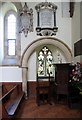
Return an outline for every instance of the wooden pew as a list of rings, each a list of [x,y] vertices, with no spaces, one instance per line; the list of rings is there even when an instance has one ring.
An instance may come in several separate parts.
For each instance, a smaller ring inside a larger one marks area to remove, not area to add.
[[[6,119],[6,118],[10,120],[11,118],[15,117],[15,114],[17,110],[24,95],[24,92],[23,91],[19,89],[19,84],[16,85],[3,96],[2,97],[0,100],[0,103],[2,103],[2,120]]]
[[[7,108],[7,112],[9,116],[14,116],[15,113],[21,101],[24,94],[23,93],[22,91],[21,94],[19,94],[14,102]]]

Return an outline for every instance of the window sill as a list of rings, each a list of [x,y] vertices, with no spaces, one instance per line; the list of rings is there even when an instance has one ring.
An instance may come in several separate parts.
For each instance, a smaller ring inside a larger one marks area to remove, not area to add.
[[[16,59],[4,59],[2,62],[2,66],[19,66],[19,65]]]

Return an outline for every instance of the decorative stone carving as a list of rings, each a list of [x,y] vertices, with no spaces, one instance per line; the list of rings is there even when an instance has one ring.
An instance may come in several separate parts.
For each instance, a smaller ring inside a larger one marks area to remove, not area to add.
[[[27,4],[25,3],[24,7],[23,8],[20,12],[20,17],[21,21],[20,19],[21,24],[20,33],[24,32],[26,38],[29,30],[29,32],[32,32],[33,30],[33,10],[28,8]]]
[[[56,35],[56,33],[58,28],[57,27],[49,28],[45,27],[47,28],[36,27],[37,35],[44,36],[51,36]]]
[[[42,9],[48,8],[46,9],[53,9],[51,10],[56,11],[57,7],[56,5],[50,2],[42,2],[37,5],[35,7],[36,10],[39,11]]]
[[[38,19],[37,23],[36,32],[37,30],[37,35],[49,36],[56,35],[57,30],[58,28],[56,26],[56,18],[55,14],[57,7],[57,6],[52,3],[48,2],[43,2],[35,6],[35,8],[37,12],[37,21]]]

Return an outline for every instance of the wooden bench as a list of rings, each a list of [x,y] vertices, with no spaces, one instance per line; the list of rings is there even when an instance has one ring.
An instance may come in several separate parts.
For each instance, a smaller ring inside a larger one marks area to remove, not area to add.
[[[4,94],[0,100],[1,101],[4,103],[7,99],[9,96],[10,98],[10,96],[15,89],[16,89],[17,85],[15,85],[12,89],[5,94]],[[3,87],[3,86],[2,85],[2,87]]]
[[[7,112],[9,116],[14,116],[15,113],[22,99],[24,94],[23,93],[22,91],[21,94],[17,96],[16,100],[7,108]]]
[[[0,102],[2,102],[2,113],[3,115],[2,115],[3,118],[1,119],[4,120],[4,118],[9,118],[10,119],[11,117],[14,117],[15,114],[20,104],[20,103],[24,95],[24,92],[22,90],[19,90],[19,85],[18,84],[13,87],[10,91],[7,92],[0,100]],[[11,96],[14,96],[11,101]],[[7,104],[9,102],[9,104]],[[16,94],[16,95],[13,94]],[[5,112],[3,113],[3,112]],[[4,113],[6,113],[4,114]],[[6,104],[7,104],[7,105]]]

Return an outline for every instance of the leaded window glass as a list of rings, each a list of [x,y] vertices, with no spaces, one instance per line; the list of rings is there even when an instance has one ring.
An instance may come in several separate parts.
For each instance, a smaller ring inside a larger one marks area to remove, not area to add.
[[[49,76],[49,73],[52,77],[53,75],[53,64],[52,66],[53,58],[52,53],[45,45],[40,51],[38,55],[38,76]]]
[[[7,28],[7,33],[8,47],[8,55],[15,55],[15,48],[16,34],[16,19],[15,15],[11,14],[8,16],[8,20],[7,23],[8,21]]]

